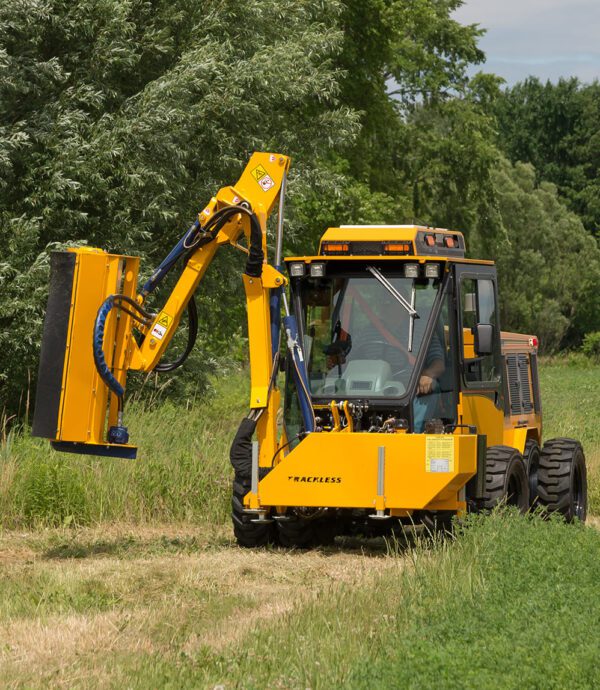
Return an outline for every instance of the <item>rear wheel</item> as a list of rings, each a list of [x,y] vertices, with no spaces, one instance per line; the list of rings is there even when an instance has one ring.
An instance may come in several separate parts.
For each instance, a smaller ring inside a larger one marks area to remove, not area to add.
[[[272,522],[262,523],[252,522],[256,515],[250,513],[244,513],[243,497],[250,491],[251,486],[251,482],[249,478],[242,477],[236,473],[233,483],[232,500],[232,518],[234,533],[238,544],[243,547],[250,548],[260,547],[270,543],[275,543],[277,534],[275,530],[275,526]]]
[[[538,473],[538,503],[549,511],[561,513],[569,523],[577,518],[584,523],[587,513],[587,476],[584,453],[580,443],[576,440],[564,438],[558,438],[547,441],[542,448]]]
[[[537,505],[537,494],[538,474],[540,458],[540,449],[538,444],[535,440],[531,439],[526,442],[523,457],[525,462],[526,470],[529,482],[529,497],[530,507]]]
[[[493,446],[487,449],[486,458],[486,479],[485,494],[482,508],[490,510],[501,504],[514,506],[524,513],[529,509],[529,484],[526,470],[522,455],[516,449],[506,446]]]

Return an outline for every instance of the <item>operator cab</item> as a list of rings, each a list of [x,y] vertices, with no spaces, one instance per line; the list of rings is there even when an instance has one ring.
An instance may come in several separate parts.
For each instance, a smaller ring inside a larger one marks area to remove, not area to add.
[[[351,423],[356,431],[406,430],[421,433],[427,430],[439,433],[457,421],[458,383],[457,339],[454,300],[453,260],[464,258],[464,239],[460,233],[415,226],[347,226],[329,229],[322,238],[318,256],[286,259],[290,280],[291,298],[298,325],[312,403],[318,416],[317,424],[325,431],[334,427],[336,422],[332,404],[341,408],[346,401],[352,417],[350,421],[341,415],[341,424]],[[301,416],[288,375],[284,418],[291,437],[301,431]]]

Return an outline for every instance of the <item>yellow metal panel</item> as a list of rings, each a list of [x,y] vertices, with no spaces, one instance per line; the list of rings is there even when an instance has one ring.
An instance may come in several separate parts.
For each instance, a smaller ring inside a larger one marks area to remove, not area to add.
[[[251,373],[251,387],[250,408],[264,408],[267,404],[267,397],[272,368],[271,330],[269,303],[269,290],[263,288],[262,279],[244,274],[243,279],[247,302],[248,329]]]
[[[386,508],[403,509],[422,509],[444,492],[458,492],[476,471],[477,455],[477,441],[474,435],[451,435],[428,437],[435,439],[441,438],[453,445],[453,467],[447,471],[431,471],[427,471],[427,435],[416,434],[313,433],[304,440],[279,463],[259,484],[259,499],[262,506],[294,506],[375,508],[377,503],[378,450],[381,445],[385,448],[385,463],[383,504]],[[441,469],[439,462],[434,469]]]
[[[234,189],[242,198],[250,202],[254,212],[261,210],[268,215],[278,200],[282,180],[290,165],[290,157],[281,154],[273,153],[254,152],[239,180],[235,184]]]
[[[257,438],[259,445],[259,467],[271,467],[273,463],[273,459],[278,448],[277,437],[277,414],[280,407],[281,399],[280,389],[274,388],[271,392],[267,408],[260,418],[257,425]]]
[[[85,249],[74,250],[77,256],[74,278],[68,339],[66,350],[62,392],[57,440],[78,442],[103,443],[108,401],[108,391],[98,374],[94,365],[92,342],[94,323],[98,309],[108,295],[125,290],[124,294],[134,295],[137,275],[138,258],[126,257]],[[116,311],[112,311],[108,320],[104,338],[107,364],[111,366],[115,350],[115,330],[117,326]],[[129,329],[126,324],[128,316],[118,328],[121,333]],[[121,382],[125,384],[125,371],[120,369],[117,374]]]
[[[503,442],[504,444],[516,449],[523,454],[527,438],[528,429],[525,427],[513,428],[505,429]]]
[[[462,233],[440,228],[429,228],[424,226],[412,225],[390,225],[384,226],[370,225],[360,226],[331,227],[326,230],[321,239],[321,242],[352,241],[386,241],[413,242],[416,238],[419,231],[427,231],[432,233],[452,235],[458,235],[462,237]]]
[[[493,400],[482,393],[480,394],[470,391],[462,393],[460,397],[462,413],[461,423],[476,426],[479,434],[487,434],[487,446],[504,444],[504,412],[496,407]]]

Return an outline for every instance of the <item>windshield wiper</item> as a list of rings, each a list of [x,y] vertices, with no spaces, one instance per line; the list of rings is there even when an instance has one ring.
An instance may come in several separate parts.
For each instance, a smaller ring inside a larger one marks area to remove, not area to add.
[[[414,282],[411,302],[412,304],[407,301],[384,275],[376,268],[372,266],[367,266],[367,269],[386,290],[401,304],[408,313],[410,317],[408,351],[412,352],[413,339],[414,333],[414,321],[416,318],[420,318],[414,307],[415,297]]]

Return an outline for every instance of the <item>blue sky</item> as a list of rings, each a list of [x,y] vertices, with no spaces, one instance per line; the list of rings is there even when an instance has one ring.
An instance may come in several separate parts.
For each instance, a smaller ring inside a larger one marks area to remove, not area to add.
[[[463,6],[455,12],[454,17],[464,24],[477,23],[488,30],[479,44],[488,57],[483,70],[496,73],[512,84],[530,75],[555,81],[562,76],[577,76],[583,81],[588,82],[600,77],[600,0],[466,0]]]

